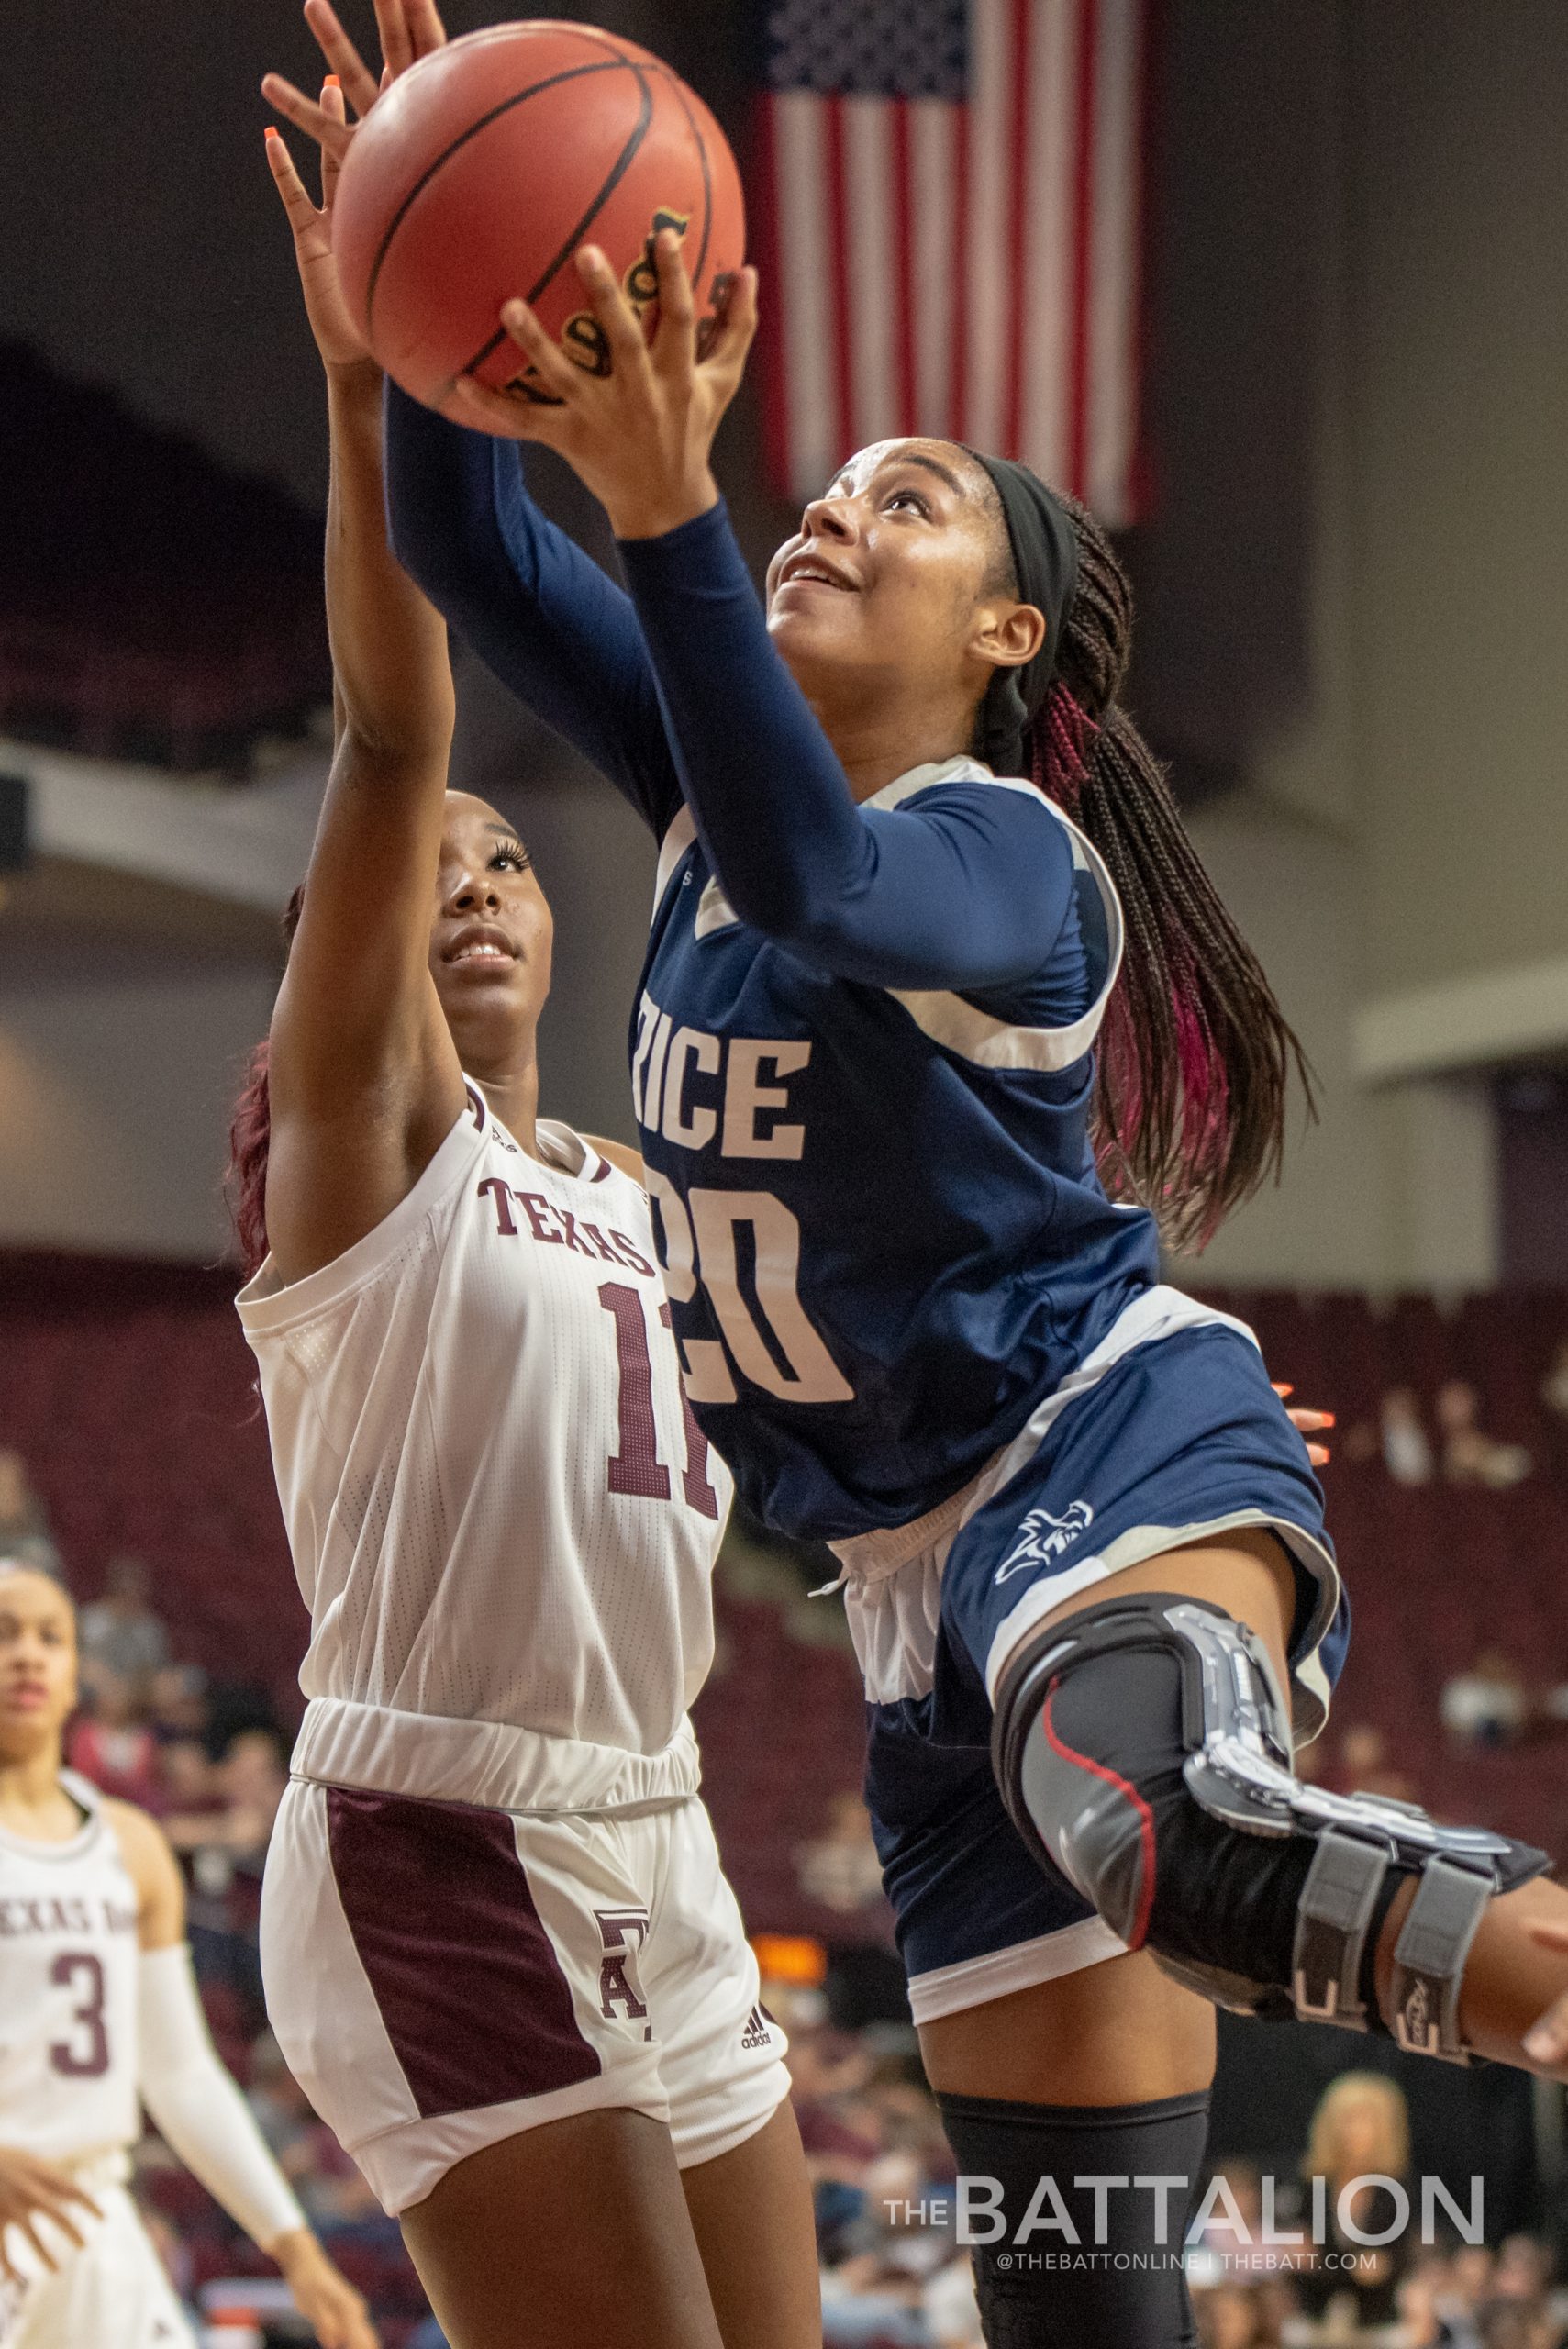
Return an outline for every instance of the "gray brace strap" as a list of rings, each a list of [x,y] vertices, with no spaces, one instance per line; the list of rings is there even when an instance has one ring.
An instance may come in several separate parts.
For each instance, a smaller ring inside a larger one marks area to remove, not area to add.
[[[1158,1648],[1177,1657],[1181,1669],[1182,1776],[1200,1808],[1244,1834],[1273,1839],[1308,1837],[1317,1847],[1299,1900],[1288,1996],[1296,2016],[1363,2031],[1380,2027],[1360,1996],[1368,1938],[1390,1867],[1415,1875],[1418,1888],[1396,1944],[1394,1971],[1395,2035],[1407,2050],[1466,2063],[1459,2022],[1460,1990],[1466,1957],[1487,1901],[1540,1872],[1546,1855],[1491,1831],[1439,1825],[1415,1806],[1368,1794],[1337,1795],[1301,1783],[1293,1776],[1287,1710],[1266,1649],[1251,1631],[1215,1607],[1183,1596],[1141,1593],[1102,1601],[1048,1631],[1010,1666],[998,1691],[993,1748],[998,1784],[1027,1842],[1042,1847],[1020,1788],[1025,1743],[1051,1689],[1083,1666],[1129,1650]],[[1246,2011],[1278,2012],[1285,1988],[1161,1954],[1163,1968],[1220,2003]]]
[[[1422,1873],[1396,1945],[1392,1987],[1396,2038],[1407,2052],[1466,2062],[1459,2023],[1460,1990],[1466,1959],[1484,1912],[1497,1888],[1490,1874],[1440,1855],[1429,1862]]]

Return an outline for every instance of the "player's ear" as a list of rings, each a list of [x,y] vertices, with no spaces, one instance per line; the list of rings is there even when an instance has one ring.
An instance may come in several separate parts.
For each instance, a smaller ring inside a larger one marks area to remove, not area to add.
[[[983,602],[976,610],[977,630],[973,647],[980,656],[998,667],[1022,667],[1034,658],[1045,640],[1047,626],[1043,614],[1033,605],[1010,600]]]

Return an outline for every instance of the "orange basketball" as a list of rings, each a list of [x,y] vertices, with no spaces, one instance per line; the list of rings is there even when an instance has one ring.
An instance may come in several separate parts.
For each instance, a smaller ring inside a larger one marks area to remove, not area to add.
[[[588,308],[572,257],[585,240],[601,245],[645,318],[656,304],[651,239],[666,223],[680,230],[700,317],[709,316],[744,256],[744,210],[739,175],[729,146],[706,106],[667,66],[637,44],[591,27],[555,20],[503,24],[460,39],[417,63],[379,98],[352,141],[335,198],[333,239],[343,290],[365,340],[384,369],[418,400],[440,409],[462,373],[497,388],[524,382],[527,362],[498,322],[502,302],[521,295],[573,358],[595,372],[607,366],[601,330]]]

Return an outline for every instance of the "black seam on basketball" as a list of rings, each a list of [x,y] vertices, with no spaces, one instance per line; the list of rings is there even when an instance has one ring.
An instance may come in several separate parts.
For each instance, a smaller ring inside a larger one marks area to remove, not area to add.
[[[580,242],[626,173],[642,143],[652,117],[652,96],[647,72],[633,61],[625,60],[628,68],[637,75],[642,100],[640,115],[612,170],[587,209],[525,297],[531,306]],[[458,372],[458,375],[472,374],[507,338],[506,328],[499,328],[476,354]],[[456,375],[442,385],[439,397],[446,398],[456,380]]]
[[[694,290],[700,284],[710,239],[713,212],[712,177],[706,142],[687,100],[687,94],[681,79],[667,68],[662,68],[680,104],[697,150],[702,172],[704,196],[704,221],[696,261],[689,273]]]
[[[460,149],[506,113],[536,95],[572,80],[623,68],[641,75],[634,60],[615,56],[564,70],[508,97],[468,127],[423,172],[399,205],[384,235],[369,275],[365,301],[367,330],[372,327],[378,282],[394,238],[417,197]]]

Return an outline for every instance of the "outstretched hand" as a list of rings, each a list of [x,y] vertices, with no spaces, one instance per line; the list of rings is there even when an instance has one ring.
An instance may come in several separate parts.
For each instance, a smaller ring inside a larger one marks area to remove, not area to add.
[[[415,61],[444,45],[447,37],[433,0],[373,0],[384,61],[379,82],[344,30],[329,0],[305,0],[305,17],[329,69],[318,101],[313,101],[284,77],[270,72],[261,81],[262,95],[281,116],[317,142],[321,153],[321,202],[313,205],[278,129],[267,127],[267,159],[291,226],[306,310],[323,362],[329,369],[352,366],[369,358],[342,295],[331,246],[331,214],[338,179],[356,130],[384,89]]]
[[[652,239],[659,316],[651,340],[600,247],[586,244],[576,255],[576,268],[601,339],[605,372],[594,372],[568,356],[521,299],[504,304],[500,321],[528,365],[505,393],[460,377],[452,394],[454,410],[477,428],[499,436],[543,443],[558,451],[603,505],[618,538],[658,536],[713,507],[719,495],[708,462],[717,429],[739,386],[757,322],[757,273],[741,268],[728,287],[709,343],[700,351],[693,290],[675,231],[665,228]]]
[[[369,359],[342,293],[331,243],[331,209],[341,161],[336,151],[324,144],[321,154],[321,200],[319,207],[311,202],[280,131],[269,125],[265,134],[267,159],[293,233],[295,255],[308,320],[323,362],[328,370],[352,367]],[[322,89],[320,108],[326,119],[344,125],[344,94],[337,77],[328,77]]]
[[[1336,1423],[1336,1414],[1307,1408],[1289,1406],[1288,1398],[1295,1391],[1291,1385],[1273,1382],[1273,1390],[1287,1406],[1286,1416],[1307,1441],[1306,1446],[1310,1463],[1315,1468],[1328,1464],[1331,1456],[1328,1446],[1308,1440],[1313,1434],[1332,1429]]]

